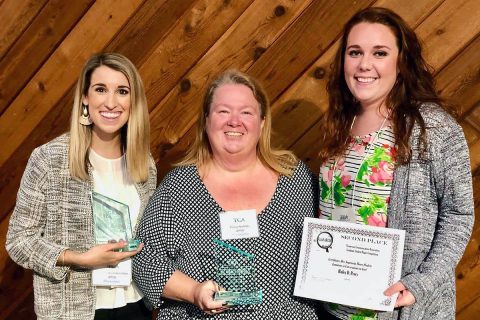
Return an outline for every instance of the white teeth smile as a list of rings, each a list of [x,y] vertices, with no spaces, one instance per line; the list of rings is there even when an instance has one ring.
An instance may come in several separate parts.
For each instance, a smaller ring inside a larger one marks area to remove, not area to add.
[[[239,136],[243,135],[242,133],[238,132],[226,132],[224,133],[228,136]]]
[[[113,119],[114,119],[120,116],[121,112],[100,112],[101,115],[106,118]]]
[[[376,80],[378,78],[372,77],[356,77],[357,81],[364,83],[370,83]]]

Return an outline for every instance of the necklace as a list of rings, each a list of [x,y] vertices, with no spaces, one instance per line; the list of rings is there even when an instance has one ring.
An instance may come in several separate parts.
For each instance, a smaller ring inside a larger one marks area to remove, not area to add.
[[[362,166],[365,160],[366,159],[371,146],[375,144],[374,143],[377,139],[385,124],[387,119],[387,115],[383,120],[380,127],[377,131],[373,139],[370,140],[366,148],[365,147],[365,152],[363,157],[357,170],[354,176],[351,202],[351,207],[353,207],[354,197],[355,199],[356,178],[360,169]],[[334,183],[334,176],[337,164],[337,158],[334,162],[332,170],[331,193],[331,210],[333,211],[335,206],[334,201],[334,194],[333,192],[335,184]],[[352,129],[356,119],[356,116],[354,116],[352,123],[350,127],[350,133]],[[347,154],[348,155],[350,151],[348,151]]]

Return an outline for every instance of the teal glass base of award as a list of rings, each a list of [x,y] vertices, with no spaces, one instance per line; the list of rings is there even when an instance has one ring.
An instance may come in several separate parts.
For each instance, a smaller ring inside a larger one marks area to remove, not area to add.
[[[133,239],[129,239],[126,246],[121,250],[124,251],[132,251],[137,250],[141,242],[139,241],[141,240]]]
[[[223,290],[215,293],[214,300],[221,300],[226,302],[230,306],[248,305],[259,304],[263,301],[263,294],[261,289],[257,288],[255,274],[256,272],[254,255],[239,249],[223,241],[215,239],[213,240],[216,245],[215,252],[216,273],[215,280]]]
[[[124,240],[128,243],[119,251],[132,251],[137,249],[140,244],[140,240],[133,239],[132,230],[128,205],[125,204],[95,192],[92,192],[91,201],[92,199],[92,208],[94,224],[94,231],[96,243],[99,244]]]

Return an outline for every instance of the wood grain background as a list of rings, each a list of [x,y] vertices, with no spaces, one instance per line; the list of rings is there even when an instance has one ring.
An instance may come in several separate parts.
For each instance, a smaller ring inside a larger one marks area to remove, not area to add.
[[[100,51],[117,51],[129,57],[138,67],[145,83],[152,124],[152,151],[158,166],[160,179],[171,168],[170,163],[181,158],[194,136],[194,120],[206,85],[218,72],[234,67],[253,75],[262,81],[273,103],[273,119],[276,144],[293,150],[317,172],[319,165],[315,155],[322,116],[327,106],[325,85],[342,26],[353,13],[368,6],[383,6],[394,10],[412,26],[423,42],[427,59],[434,69],[438,88],[456,107],[470,147],[477,222],[479,216],[480,188],[480,0],[192,0],[0,0],[0,244],[0,319],[34,319],[33,308],[32,274],[13,263],[5,252],[4,244],[9,217],[13,209],[20,179],[31,151],[37,146],[68,130],[74,83],[85,61],[93,53]],[[457,319],[477,319],[480,311],[480,224],[476,223],[470,243],[457,270]]]

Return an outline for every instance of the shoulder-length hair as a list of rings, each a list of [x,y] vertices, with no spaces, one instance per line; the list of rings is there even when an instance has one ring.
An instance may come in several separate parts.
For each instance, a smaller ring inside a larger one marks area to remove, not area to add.
[[[395,83],[386,99],[386,106],[391,116],[397,151],[397,165],[409,163],[411,156],[410,136],[415,122],[420,126],[420,132],[419,140],[421,152],[425,152],[427,147],[425,125],[419,109],[423,103],[432,102],[442,106],[443,102],[436,92],[433,77],[429,66],[423,58],[421,45],[416,35],[403,19],[389,9],[377,7],[369,7],[358,12],[344,25],[340,46],[331,65],[331,72],[327,88],[329,96],[329,106],[324,123],[324,133],[321,139],[319,157],[322,163],[331,158],[344,154],[347,149],[351,134],[349,129],[355,116],[360,112],[360,105],[348,88],[344,75],[344,63],[348,36],[352,28],[359,23],[377,23],[387,26],[394,34],[399,51],[397,63],[398,75]]]
[[[212,151],[206,130],[206,120],[210,113],[210,109],[215,90],[223,85],[230,84],[246,85],[252,92],[260,107],[260,115],[264,121],[257,146],[257,156],[263,164],[270,168],[279,174],[291,177],[298,161],[292,152],[285,150],[276,150],[271,145],[271,119],[270,102],[264,90],[258,82],[248,75],[237,70],[228,70],[215,78],[208,87],[198,116],[196,138],[189,150],[185,158],[175,165],[195,165],[202,168],[212,160]]]
[[[86,63],[77,82],[70,125],[69,171],[72,177],[76,179],[85,181],[89,179],[88,170],[88,155],[92,137],[92,125],[86,126],[80,124],[79,121],[82,110],[82,98],[87,95],[91,82],[91,77],[94,70],[101,66],[106,66],[125,75],[129,83],[130,87],[131,106],[128,121],[121,130],[121,136],[122,148],[126,154],[127,171],[131,179],[136,182],[143,182],[147,180],[149,172],[150,142],[150,129],[148,109],[143,83],[137,70],[133,64],[123,55],[116,53],[99,53],[91,57]]]

